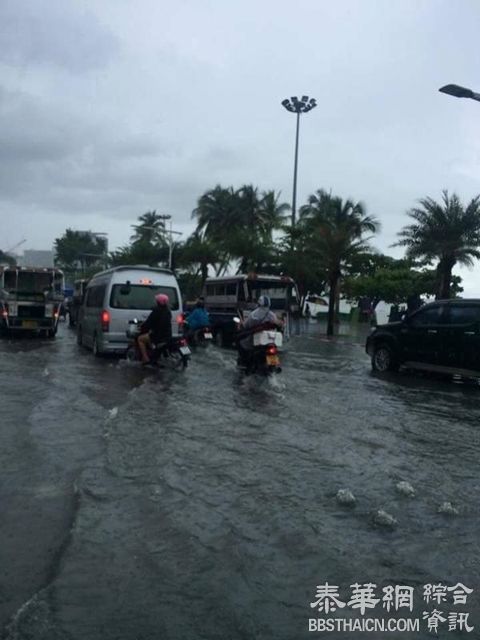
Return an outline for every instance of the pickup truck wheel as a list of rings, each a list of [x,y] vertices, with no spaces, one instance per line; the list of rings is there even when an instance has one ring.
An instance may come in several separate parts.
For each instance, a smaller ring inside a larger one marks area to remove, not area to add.
[[[393,350],[388,344],[380,344],[374,347],[374,351],[372,357],[372,370],[382,373],[389,371],[394,371],[398,370],[399,366],[397,359]]]

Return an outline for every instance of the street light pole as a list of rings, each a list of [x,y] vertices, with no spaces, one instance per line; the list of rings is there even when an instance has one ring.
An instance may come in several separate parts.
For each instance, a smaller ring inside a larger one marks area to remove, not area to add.
[[[439,89],[440,92],[459,98],[469,98],[480,102],[480,94],[472,91],[471,89],[465,88],[458,85],[453,84],[449,84],[444,86]]]
[[[172,231],[172,216],[168,214],[158,215],[158,219],[160,219],[164,221],[168,220],[170,221],[169,228],[167,232],[169,235],[169,249],[168,266],[170,270],[172,268],[173,248],[173,235],[183,235],[183,233],[178,231]],[[142,227],[146,229],[156,230],[155,227]]]
[[[316,100],[307,96],[303,96],[300,100],[295,96],[288,99],[283,100],[281,104],[290,112],[296,113],[296,131],[295,144],[294,169],[292,203],[292,213],[291,220],[292,232],[295,228],[296,222],[296,205],[297,183],[298,158],[300,115],[306,113],[317,106]]]

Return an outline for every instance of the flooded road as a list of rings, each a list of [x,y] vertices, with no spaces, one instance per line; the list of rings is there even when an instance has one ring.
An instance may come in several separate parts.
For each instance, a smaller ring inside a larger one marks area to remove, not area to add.
[[[310,637],[307,620],[323,615],[313,608],[317,586],[330,582],[347,601],[352,583],[375,583],[379,592],[385,585],[409,585],[415,588],[415,609],[401,616],[418,618],[435,607],[422,601],[423,584],[479,586],[479,437],[480,388],[404,374],[374,377],[362,344],[346,337],[327,342],[312,322],[308,332],[289,341],[282,374],[274,380],[244,379],[236,372],[234,351],[214,349],[195,354],[186,372],[146,371],[122,361],[96,358],[76,346],[74,335],[63,325],[55,341],[28,339],[0,341],[1,416],[0,421],[0,615],[4,638],[11,640],[43,640],[284,639]],[[480,637],[480,606],[476,590],[463,606],[435,606],[442,611],[468,611],[476,631],[458,635],[444,623],[439,637]],[[422,620],[419,633],[312,633],[337,640],[348,638],[434,638]],[[340,489],[348,489],[356,498],[355,506],[340,505],[335,496]],[[402,480],[415,488],[415,497],[409,497],[395,487]],[[385,510],[397,522],[383,523],[374,513]],[[341,617],[359,617],[355,610],[343,608]],[[440,505],[451,502],[451,512],[438,513]],[[369,617],[383,616],[381,602]]]

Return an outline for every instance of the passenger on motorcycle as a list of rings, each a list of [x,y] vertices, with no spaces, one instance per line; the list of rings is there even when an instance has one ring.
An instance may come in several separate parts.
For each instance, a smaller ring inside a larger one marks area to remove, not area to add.
[[[280,328],[283,327],[283,323],[270,309],[271,302],[269,297],[265,295],[261,295],[257,301],[258,307],[251,313],[243,324],[243,330],[251,330],[249,334],[238,343],[238,348],[240,356],[246,356],[253,348],[253,333],[255,333],[255,327],[266,324],[274,324]]]
[[[148,354],[148,348],[163,342],[168,342],[172,335],[171,314],[168,304],[169,300],[168,296],[164,294],[156,294],[155,299],[156,305],[141,327],[141,334],[138,338],[138,347],[139,347],[143,364],[148,364],[150,361]]]
[[[196,303],[193,311],[188,315],[186,319],[187,325],[187,335],[192,335],[201,328],[210,327],[210,320],[208,312],[205,310],[205,306],[203,298],[199,298]]]

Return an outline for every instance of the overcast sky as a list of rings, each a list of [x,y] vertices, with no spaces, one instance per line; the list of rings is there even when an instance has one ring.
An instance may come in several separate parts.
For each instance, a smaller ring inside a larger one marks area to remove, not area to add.
[[[423,195],[440,198],[442,189],[456,190],[464,202],[480,192],[480,103],[439,94],[438,87],[453,82],[480,91],[480,2],[471,0],[188,0],[0,0],[0,249],[7,249],[26,238],[22,248],[46,249],[68,228],[108,232],[111,249],[127,242],[136,218],[149,209],[173,215],[174,227],[186,234],[192,230],[191,213],[200,194],[217,184],[238,187],[246,183],[280,191],[285,202],[291,200],[295,117],[279,104],[284,97],[307,95],[317,98],[318,107],[301,118],[298,203],[320,187],[365,203],[368,213],[379,217],[383,228],[374,245],[397,256],[402,251],[387,249],[408,219],[404,213]],[[467,295],[480,295],[479,265],[463,273]]]

